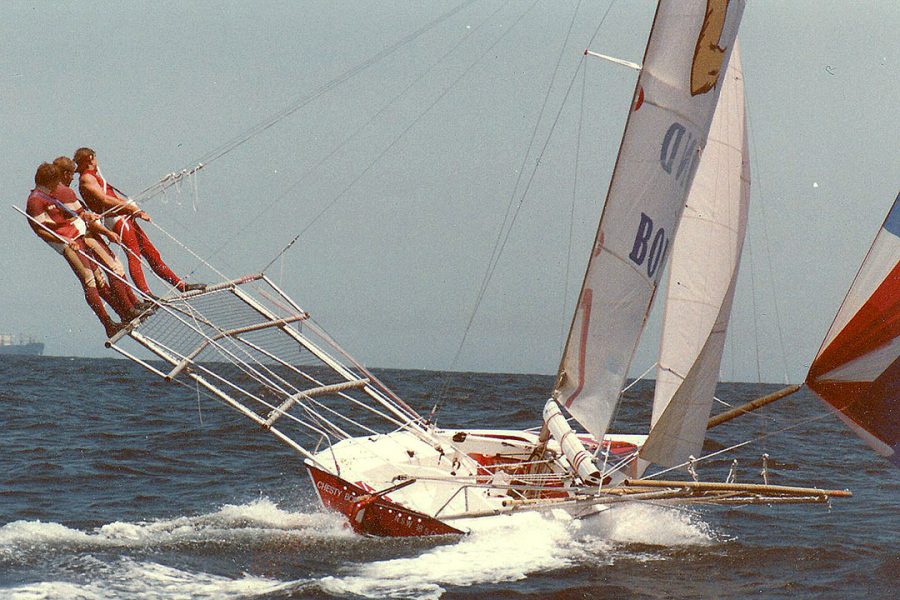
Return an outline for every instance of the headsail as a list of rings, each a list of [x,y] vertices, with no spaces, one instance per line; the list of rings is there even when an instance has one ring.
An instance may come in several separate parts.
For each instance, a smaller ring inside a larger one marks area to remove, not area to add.
[[[553,395],[593,435],[602,436],[608,428],[666,261],[670,240],[674,234],[706,140],[721,87],[718,79],[726,69],[744,6],[744,0],[662,0],[658,6],[613,176],[563,357]]]
[[[895,465],[900,466],[900,195],[898,195],[839,311],[808,374],[806,383],[818,396],[835,409],[840,418],[881,455],[888,457]]]
[[[739,49],[737,42],[731,57],[706,147],[691,189],[672,252],[650,434],[640,454],[644,459],[666,467],[684,463],[692,454],[699,457],[714,396],[746,230],[750,188],[750,171],[747,148],[743,86]]]

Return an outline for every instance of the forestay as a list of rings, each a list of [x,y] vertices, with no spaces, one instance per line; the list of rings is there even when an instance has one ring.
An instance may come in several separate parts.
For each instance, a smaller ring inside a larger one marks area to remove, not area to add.
[[[806,384],[834,409],[843,421],[880,454],[889,458],[895,465],[900,466],[900,195],[898,195],[844,301],[808,374]]]
[[[553,397],[596,437],[604,435],[611,420],[640,335],[648,315],[684,205],[707,136],[721,86],[720,75],[726,69],[744,6],[743,0],[663,0],[658,6],[609,190],[558,375]]]
[[[650,434],[640,454],[643,459],[668,467],[684,463],[692,455],[700,455],[717,382],[747,224],[750,190],[750,170],[746,134],[743,85],[739,48],[736,42],[728,67],[705,149],[692,186],[673,247],[669,273]]]

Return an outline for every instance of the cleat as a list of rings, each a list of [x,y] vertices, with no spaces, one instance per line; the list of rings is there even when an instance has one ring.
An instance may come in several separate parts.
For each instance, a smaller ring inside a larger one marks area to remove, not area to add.
[[[183,293],[195,291],[204,291],[208,285],[201,283],[184,283],[181,290]]]

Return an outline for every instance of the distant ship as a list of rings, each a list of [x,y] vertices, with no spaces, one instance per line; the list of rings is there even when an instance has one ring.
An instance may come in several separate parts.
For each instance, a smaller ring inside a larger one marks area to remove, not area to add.
[[[33,338],[29,338],[26,342],[21,335],[17,342],[12,334],[0,334],[0,355],[25,355],[38,356],[43,354],[44,348],[44,344],[40,342],[36,342]]]

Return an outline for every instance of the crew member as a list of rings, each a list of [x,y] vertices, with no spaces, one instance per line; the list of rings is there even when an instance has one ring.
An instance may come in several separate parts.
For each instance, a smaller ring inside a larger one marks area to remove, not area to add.
[[[75,152],[74,158],[79,176],[79,191],[83,200],[89,209],[106,217],[106,226],[118,234],[126,251],[129,269],[133,282],[139,290],[148,296],[153,297],[143,273],[141,261],[142,256],[146,258],[151,268],[156,274],[182,292],[206,289],[204,284],[193,284],[182,281],[163,261],[158,251],[138,223],[136,219],[151,220],[148,214],[115,190],[100,173],[97,159],[93,149],[82,147]]]
[[[116,312],[123,320],[127,320],[133,316],[135,310],[143,311],[153,306],[152,302],[139,302],[125,279],[125,272],[123,266],[101,236],[105,236],[114,243],[119,243],[119,235],[105,227],[98,215],[86,209],[78,199],[74,191],[69,187],[74,177],[75,163],[67,157],[61,156],[54,159],[53,163],[59,171],[61,180],[51,195],[62,204],[62,208],[74,219],[76,216],[84,221],[87,227],[84,240],[92,256],[107,269],[109,285],[105,285],[105,279],[97,278],[98,290],[101,296]]]
[[[82,285],[86,301],[103,325],[107,336],[111,337],[125,326],[111,320],[105,309],[98,290],[99,269],[94,266],[88,257],[88,249],[83,238],[86,228],[84,221],[79,218],[72,219],[54,200],[51,194],[60,182],[60,175],[57,167],[49,163],[42,163],[35,173],[35,189],[31,191],[27,201],[26,213],[30,216],[29,223],[33,231],[65,258]]]

